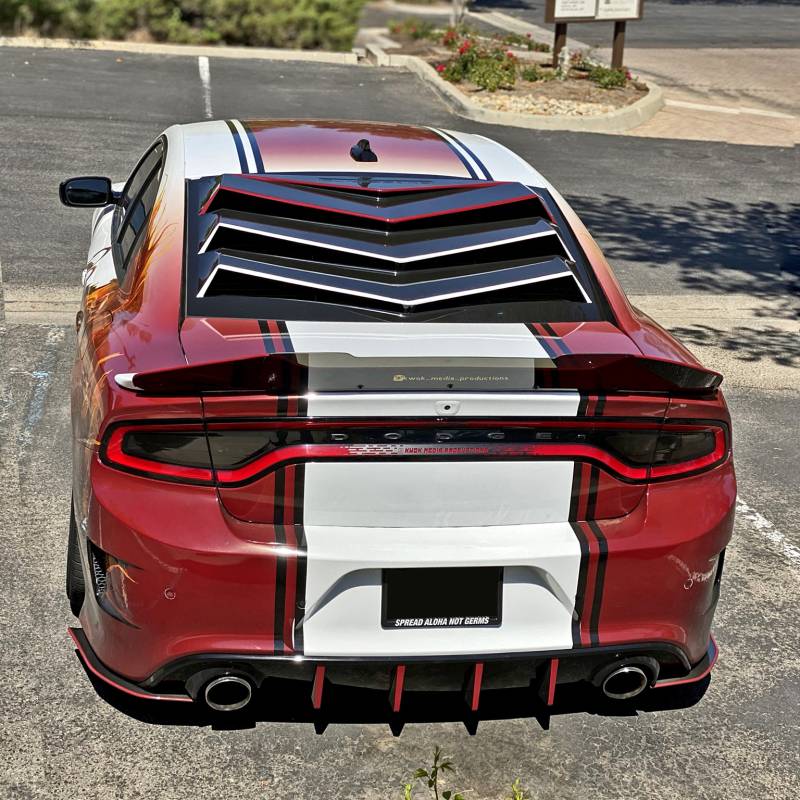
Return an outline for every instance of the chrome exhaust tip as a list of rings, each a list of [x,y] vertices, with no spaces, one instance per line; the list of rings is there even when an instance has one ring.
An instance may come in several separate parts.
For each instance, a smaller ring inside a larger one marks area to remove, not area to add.
[[[223,712],[237,711],[248,705],[252,697],[252,684],[246,679],[236,675],[222,675],[210,681],[205,687],[204,694],[205,703],[213,710]]]
[[[650,677],[646,671],[639,666],[631,665],[624,665],[614,670],[602,680],[601,689],[606,697],[616,700],[627,700],[638,696],[647,688],[650,682]]]

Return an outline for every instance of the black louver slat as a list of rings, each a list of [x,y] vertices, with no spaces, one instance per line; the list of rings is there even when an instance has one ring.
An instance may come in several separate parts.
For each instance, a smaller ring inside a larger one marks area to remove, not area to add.
[[[198,300],[239,296],[250,307],[255,300],[344,305],[367,312],[401,312],[405,319],[419,313],[478,303],[498,304],[560,299],[581,304],[589,301],[572,269],[572,257],[542,199],[523,184],[449,179],[359,179],[354,176],[312,180],[225,175],[209,185],[203,201],[193,201],[190,181],[189,207],[201,207],[188,226],[188,257],[193,264],[187,289]],[[197,181],[194,198],[201,193],[204,185]]]

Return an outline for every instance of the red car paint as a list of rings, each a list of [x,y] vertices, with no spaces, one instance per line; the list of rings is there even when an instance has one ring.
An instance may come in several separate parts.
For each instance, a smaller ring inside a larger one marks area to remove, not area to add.
[[[109,595],[116,604],[113,617],[88,593],[79,620],[94,654],[110,672],[140,684],[174,660],[202,653],[294,656],[291,644],[296,615],[299,533],[294,496],[298,466],[276,467],[284,472],[282,496],[277,498],[273,472],[239,488],[174,483],[121,471],[100,458],[99,447],[111,425],[152,419],[209,424],[234,417],[273,416],[282,400],[287,418],[299,414],[302,398],[149,396],[121,388],[115,376],[264,355],[264,346],[257,320],[181,317],[184,201],[182,177],[169,174],[139,254],[123,279],[86,294],[72,386],[75,517],[84,521],[87,538],[121,566],[109,576]],[[640,484],[625,483],[607,459],[595,467],[574,449],[570,455],[583,463],[579,480],[599,484],[593,513],[582,507],[576,521],[588,552],[585,590],[577,608],[581,648],[664,642],[677,648],[693,666],[707,657],[717,588],[715,564],[731,537],[736,491],[733,463],[727,452],[716,452],[717,467],[692,476]],[[554,193],[559,209],[573,230],[612,309],[616,322],[556,323],[538,333],[558,354],[598,355],[610,352],[642,356],[699,368],[697,360],[657,324],[631,306],[592,237],[564,200]],[[715,420],[729,426],[729,415],[722,394],[717,390],[702,398],[608,393],[600,406],[597,395],[588,397],[584,416],[678,421]],[[370,127],[371,148],[383,156],[383,169],[470,177],[449,149],[428,131],[387,126]],[[334,134],[342,150],[340,170],[353,168],[344,144],[351,145],[355,126],[335,123],[262,123],[251,126],[263,158],[277,160],[300,149],[313,170],[316,158],[330,171],[330,139],[319,145],[319,130]],[[546,697],[552,704],[559,670],[569,652],[550,661]],[[276,353],[286,351],[285,338],[276,320],[266,322]],[[483,671],[483,661],[476,664],[470,704],[476,710]],[[315,708],[321,703],[324,668],[316,667],[313,694]],[[399,707],[404,672],[397,673],[395,704]],[[284,511],[279,525],[275,520],[276,497]],[[306,461],[319,454],[311,450],[294,454]],[[279,568],[286,596],[278,597]],[[280,626],[273,622],[283,605]],[[679,677],[657,685],[679,684]]]

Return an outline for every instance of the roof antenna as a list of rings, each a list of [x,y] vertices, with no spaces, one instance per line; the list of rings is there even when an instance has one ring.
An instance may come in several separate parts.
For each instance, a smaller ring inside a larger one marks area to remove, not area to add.
[[[360,162],[377,162],[379,157],[371,150],[369,141],[366,139],[360,139],[350,150],[350,154],[353,159]]]

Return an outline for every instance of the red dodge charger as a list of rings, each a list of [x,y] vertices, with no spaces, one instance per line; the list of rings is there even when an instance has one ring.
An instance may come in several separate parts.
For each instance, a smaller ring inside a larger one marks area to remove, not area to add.
[[[276,677],[309,680],[312,707],[323,706],[326,683],[354,683],[385,688],[393,711],[400,711],[405,690],[465,687],[468,709],[478,711],[482,688],[529,685],[549,705],[581,681],[621,701],[650,690],[704,679],[717,657],[711,630],[736,498],[729,415],[716,374],[628,301],[599,249],[574,212],[542,175],[507,148],[485,137],[423,127],[330,121],[226,120],[170,127],[146,152],[123,185],[98,177],[72,178],[59,189],[65,205],[96,208],[83,287],[72,389],[74,473],[66,591],[80,626],[69,630],[88,671],[125,693],[154,700],[203,703],[218,711],[242,709]]]

